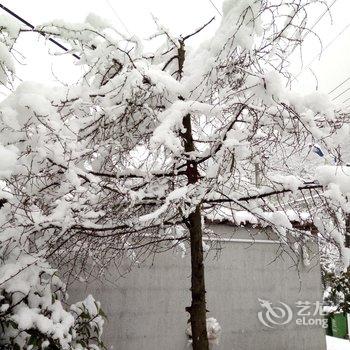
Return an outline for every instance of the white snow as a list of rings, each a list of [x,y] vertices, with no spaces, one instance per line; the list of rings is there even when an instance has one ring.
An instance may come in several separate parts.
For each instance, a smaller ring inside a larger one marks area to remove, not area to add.
[[[165,201],[165,203],[156,210],[148,214],[141,216],[139,219],[140,222],[145,222],[150,221],[156,219],[167,210],[171,202],[175,201],[180,200],[185,197],[189,189],[189,186],[185,186],[181,188],[177,188],[177,189],[171,192],[170,192]]]
[[[271,176],[272,181],[273,181],[281,185],[284,189],[288,189],[292,191],[293,192],[297,191],[299,187],[304,183],[294,175],[289,175],[285,176],[281,175],[273,175],[274,176]]]
[[[206,319],[206,323],[208,339],[209,343],[213,345],[218,345],[222,329],[218,321],[213,317],[210,317]],[[186,329],[186,334],[191,338],[192,334],[191,324],[189,323]]]
[[[17,162],[17,151],[15,147],[4,147],[4,146],[0,144],[0,177],[7,177],[10,175],[14,168]]]
[[[14,18],[6,14],[7,15],[3,14],[5,15],[0,15],[0,22],[2,27],[6,28],[6,32],[8,33],[10,39],[15,39],[18,35],[21,28],[25,27],[23,24]]]
[[[345,196],[350,196],[350,167],[340,166],[325,165],[318,167],[315,171],[315,176],[318,181],[324,186],[328,186],[332,184],[336,186]]]
[[[111,26],[111,24],[103,18],[102,18],[94,13],[91,13],[86,17],[85,22],[89,24],[93,27],[97,29],[104,30],[102,29],[110,28]]]
[[[329,118],[329,119],[333,119],[334,115],[334,113],[332,110],[332,105],[329,96],[325,94],[317,92],[312,93],[308,94],[304,97],[304,102],[305,106],[312,110],[315,113],[322,113],[326,114]]]
[[[207,327],[208,339],[209,343],[214,344],[219,344],[219,340],[221,332],[221,327],[219,323],[215,318],[211,317],[206,319],[207,323],[206,321]]]
[[[5,65],[7,69],[13,72],[15,71],[15,68],[13,60],[11,55],[6,45],[1,42],[0,43],[0,63]]]
[[[7,71],[8,71],[12,73],[15,71],[15,68],[13,60],[11,55],[6,45],[0,41],[0,84],[6,85],[9,81],[9,79]]]
[[[288,217],[285,212],[280,211],[276,211],[274,212],[266,212],[261,214],[261,216],[267,220],[269,222],[277,226],[278,227],[292,229],[292,225]]]
[[[327,350],[349,350],[350,348],[350,344],[349,340],[342,339],[334,337],[326,336]]]
[[[216,115],[220,112],[220,108],[215,108],[211,105],[194,101],[176,101],[165,111],[160,114],[158,118],[160,120],[160,124],[154,131],[151,141],[155,148],[163,145],[176,154],[182,151],[182,147],[180,139],[175,135],[175,131],[183,128],[182,121],[184,116],[188,114],[194,114],[196,115],[201,114],[212,115],[210,116]]]

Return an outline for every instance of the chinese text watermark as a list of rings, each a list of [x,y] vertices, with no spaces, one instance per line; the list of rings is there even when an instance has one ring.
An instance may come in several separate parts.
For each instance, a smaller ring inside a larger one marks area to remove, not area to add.
[[[293,308],[289,305],[281,301],[274,304],[268,300],[258,299],[262,309],[258,313],[258,319],[263,325],[269,328],[273,328],[294,322],[299,326],[322,326],[323,328],[327,328],[327,319],[324,318],[325,313],[323,311],[321,302],[299,301],[295,302]]]

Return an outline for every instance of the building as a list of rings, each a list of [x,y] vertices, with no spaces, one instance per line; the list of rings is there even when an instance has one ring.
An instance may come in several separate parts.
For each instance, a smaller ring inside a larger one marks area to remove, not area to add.
[[[305,265],[302,260],[296,261],[295,253],[288,246],[279,242],[269,229],[262,229],[232,226],[225,224],[213,224],[211,227],[218,237],[206,242],[214,247],[205,255],[208,317],[213,317],[218,320],[222,328],[219,345],[213,345],[213,349],[236,350],[325,350],[325,331],[322,327],[322,318],[319,314],[320,301],[322,300],[320,270],[316,244],[308,243],[309,258],[310,264]],[[185,332],[189,315],[184,308],[190,305],[190,261],[188,256],[182,257],[174,251],[168,251],[150,258],[139,266],[135,266],[130,273],[116,279],[114,283],[99,281],[87,283],[76,282],[70,289],[71,301],[73,302],[91,293],[101,304],[108,317],[104,331],[105,343],[117,350],[188,350],[188,337]],[[116,277],[120,275],[120,270],[110,268],[109,274]]]

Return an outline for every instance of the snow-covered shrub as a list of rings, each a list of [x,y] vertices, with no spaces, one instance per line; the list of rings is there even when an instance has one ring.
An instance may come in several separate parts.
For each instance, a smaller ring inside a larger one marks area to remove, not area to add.
[[[0,349],[28,350],[45,349],[60,349],[75,350],[92,349],[96,350],[104,348],[101,338],[104,319],[104,314],[98,302],[90,295],[85,300],[69,306],[65,305],[66,294],[65,286],[57,276],[55,270],[42,258],[24,253],[18,246],[13,246],[10,254],[6,254],[6,249],[2,250],[0,270]]]
[[[324,296],[325,311],[330,312],[339,312],[350,313],[350,269],[345,270],[338,275],[334,273],[329,273],[324,276],[324,283],[326,287],[325,289]]]
[[[101,308],[100,303],[95,301],[91,294],[84,300],[71,305],[70,310],[71,314],[73,314],[75,319],[74,327],[73,329],[75,349],[80,349],[80,348],[77,344],[81,345],[81,349],[95,349],[95,350],[105,348],[103,343],[101,339],[103,328],[104,320],[106,316]]]

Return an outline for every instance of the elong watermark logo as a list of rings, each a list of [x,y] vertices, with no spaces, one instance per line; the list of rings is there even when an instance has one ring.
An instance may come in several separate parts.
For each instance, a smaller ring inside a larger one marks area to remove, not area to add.
[[[304,301],[296,301],[292,310],[291,306],[281,301],[274,303],[270,301],[262,299],[258,299],[262,310],[258,312],[258,319],[263,325],[269,328],[274,328],[294,322],[299,326],[320,326],[327,329],[327,319],[324,318],[324,313],[322,307],[322,303],[318,301],[314,302]],[[295,308],[297,311],[292,312]]]

